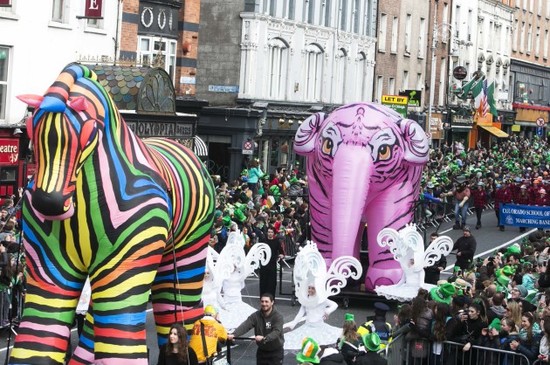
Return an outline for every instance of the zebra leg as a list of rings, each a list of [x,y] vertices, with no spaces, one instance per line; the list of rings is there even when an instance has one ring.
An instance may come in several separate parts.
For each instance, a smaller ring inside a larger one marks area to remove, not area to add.
[[[10,357],[9,364],[47,364],[64,364],[70,336],[70,332],[74,319],[74,310],[81,290],[67,287],[55,284],[61,278],[68,278],[69,274],[60,267],[53,269],[51,264],[45,265],[47,259],[38,254],[34,247],[26,244],[27,256],[27,290],[22,320],[19,327],[14,346]]]
[[[146,312],[149,299],[149,291],[157,270],[165,243],[166,227],[153,227],[156,233],[161,232],[155,238],[163,237],[161,240],[140,242],[135,245],[112,249],[112,254],[105,258],[100,265],[95,265],[93,270],[90,274],[92,289],[92,312],[87,315],[88,320],[79,341],[79,345],[69,363],[71,365],[89,364],[90,360],[106,365],[148,365],[148,355],[146,341]],[[150,232],[132,232],[132,239],[150,235]],[[100,253],[108,249],[106,245],[100,245]]]
[[[159,345],[166,343],[169,330],[172,324],[177,323],[184,325],[187,330],[191,329],[195,321],[203,316],[203,308],[201,304],[202,287],[205,269],[206,249],[210,235],[209,230],[194,240],[174,246],[170,244],[166,248],[152,288],[152,298]]]

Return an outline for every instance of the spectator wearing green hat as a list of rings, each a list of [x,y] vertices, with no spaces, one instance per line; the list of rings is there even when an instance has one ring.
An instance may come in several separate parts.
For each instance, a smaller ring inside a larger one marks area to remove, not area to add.
[[[500,339],[499,334],[501,330],[501,320],[497,318],[494,318],[487,328],[483,328],[481,332],[480,342],[479,344],[480,346],[494,349],[500,349]],[[486,362],[488,364],[497,364],[499,354],[494,352],[488,352]]]
[[[318,343],[314,339],[310,337],[305,337],[302,342],[302,347],[300,351],[296,356],[296,359],[299,364],[303,364],[307,363],[312,364],[319,364],[320,360],[319,356],[320,348]]]
[[[358,365],[385,365],[389,362],[384,358],[377,352],[380,348],[380,338],[375,332],[364,335],[362,339],[364,347],[368,351],[359,355],[356,359],[355,364]]]
[[[439,303],[443,303],[449,305],[451,304],[452,298],[456,293],[456,288],[450,283],[444,283],[430,290],[430,298],[435,301]]]
[[[344,357],[345,360],[348,365],[353,365],[356,357],[359,353],[360,339],[358,332],[357,333],[358,328],[353,313],[346,313],[344,318],[344,322],[342,331],[342,335],[338,342],[338,348]]]

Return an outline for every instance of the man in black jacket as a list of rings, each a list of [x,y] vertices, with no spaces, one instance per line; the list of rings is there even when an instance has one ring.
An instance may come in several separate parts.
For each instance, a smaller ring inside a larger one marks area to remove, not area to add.
[[[475,239],[472,235],[469,226],[464,226],[463,231],[463,236],[459,238],[454,244],[453,251],[457,251],[456,255],[457,257],[455,265],[460,267],[463,272],[469,269],[473,261],[474,256],[476,249],[477,243]]]
[[[283,317],[274,307],[274,297],[269,293],[264,293],[260,299],[260,310],[250,315],[243,323],[238,326],[232,334],[228,335],[228,340],[232,340],[236,337],[240,337],[251,329],[254,329],[255,340],[258,347],[256,355],[257,365],[279,365],[283,363],[284,352]]]

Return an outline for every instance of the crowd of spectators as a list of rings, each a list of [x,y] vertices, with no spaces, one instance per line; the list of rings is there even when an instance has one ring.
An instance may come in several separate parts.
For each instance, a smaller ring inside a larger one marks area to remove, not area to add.
[[[468,223],[468,209],[473,208],[476,214],[475,229],[482,228],[482,213],[485,208],[493,209],[499,220],[499,210],[503,204],[511,203],[525,205],[550,206],[550,198],[547,193],[550,188],[550,151],[548,143],[543,139],[524,139],[515,135],[489,148],[478,146],[473,149],[465,150],[460,141],[451,146],[445,146],[438,150],[431,150],[429,162],[426,166],[422,179],[420,197],[424,202],[421,206],[422,210],[416,218],[417,221],[441,219],[445,216],[452,216],[455,221],[454,229],[460,229]],[[505,230],[504,225],[499,222],[500,230]],[[519,230],[526,231],[524,227]]]
[[[18,218],[19,207],[17,204],[19,197],[12,196],[3,200],[0,210],[0,329],[17,323],[20,317],[25,290],[25,263],[24,256],[20,249],[20,222]]]

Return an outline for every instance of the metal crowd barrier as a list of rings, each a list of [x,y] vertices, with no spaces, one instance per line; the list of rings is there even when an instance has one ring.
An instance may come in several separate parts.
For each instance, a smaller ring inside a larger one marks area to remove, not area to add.
[[[18,325],[21,319],[23,306],[24,296],[20,293],[12,293],[13,289],[11,288],[6,288],[0,291],[0,329],[3,329],[12,326]],[[16,303],[16,308],[13,307],[12,303]],[[16,297],[12,297],[13,294]]]
[[[469,351],[463,351],[464,344],[448,341],[436,344],[424,339],[418,339],[406,341],[404,336],[399,336],[390,343],[386,349],[378,352],[388,360],[388,364],[403,365],[472,365],[480,364],[487,365],[541,365],[544,363],[537,360],[531,363],[529,359],[523,354],[514,352],[474,345],[472,345]]]

